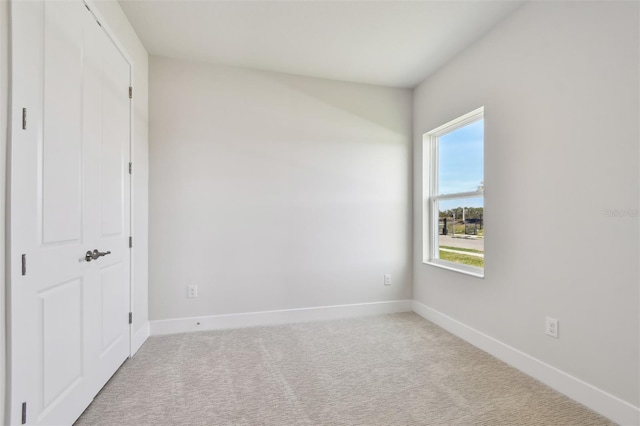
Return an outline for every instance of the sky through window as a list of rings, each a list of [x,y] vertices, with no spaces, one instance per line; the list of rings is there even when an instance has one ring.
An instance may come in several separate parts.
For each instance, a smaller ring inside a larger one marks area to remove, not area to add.
[[[439,137],[438,193],[441,194],[468,192],[476,191],[483,182],[484,174],[483,140],[484,136],[484,120],[479,120]],[[483,204],[476,199],[469,199],[469,207],[479,207]]]

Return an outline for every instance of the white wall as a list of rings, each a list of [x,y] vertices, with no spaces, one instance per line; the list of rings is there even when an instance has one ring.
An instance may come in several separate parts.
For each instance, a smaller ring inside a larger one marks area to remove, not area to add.
[[[93,2],[97,7],[116,40],[127,53],[131,59],[133,69],[132,84],[134,91],[132,103],[133,110],[132,135],[132,160],[133,164],[132,189],[132,232],[134,239],[133,249],[132,278],[133,288],[132,303],[134,338],[134,352],[149,334],[148,313],[148,177],[149,172],[148,157],[149,144],[148,129],[148,55],[116,0],[98,0]]]
[[[411,214],[410,210],[411,164],[411,91],[378,87],[186,62],[151,56],[150,65],[150,316],[151,320],[406,299],[411,298]],[[188,284],[199,285],[199,299],[187,299]],[[385,272],[393,275],[393,285],[387,288],[382,283]]]
[[[639,6],[637,2],[533,2],[526,5],[418,87],[414,94],[414,299],[450,317],[634,405],[639,407],[639,217],[608,217],[606,210],[639,209]],[[484,280],[422,264],[422,134],[483,104],[485,108],[486,262]],[[544,334],[544,316],[559,318],[560,339],[556,340]]]
[[[8,101],[7,97],[8,89],[8,1],[0,0],[0,281],[2,285],[0,292],[0,422],[4,421],[6,381],[6,345],[5,316],[6,312],[5,301],[6,282],[5,275],[5,217],[6,161],[8,109]]]

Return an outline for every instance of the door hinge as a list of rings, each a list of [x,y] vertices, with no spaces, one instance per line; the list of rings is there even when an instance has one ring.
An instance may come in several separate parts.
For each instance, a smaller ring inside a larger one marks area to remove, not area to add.
[[[27,420],[27,404],[28,403],[24,402],[22,404],[22,409],[21,424],[26,424]]]
[[[90,12],[97,24],[101,27],[102,27],[101,23],[100,22],[97,18],[93,11],[90,8],[87,4],[87,3],[83,1],[84,5],[89,12]]]
[[[129,98],[132,99],[132,95],[133,91],[132,86],[129,86],[129,90],[128,88],[129,92],[128,92],[129,94]]]
[[[130,236],[129,239],[129,248],[132,248],[132,236]]]
[[[27,108],[22,108],[22,129],[25,130],[27,129]]]
[[[22,254],[21,259],[21,264],[22,262],[21,269],[22,267],[21,272],[23,276],[26,275],[26,254]]]
[[[132,164],[130,161],[128,165],[129,174],[132,174]]]
[[[129,312],[129,318],[128,316],[129,324],[132,324],[133,320],[133,317],[132,312]]]

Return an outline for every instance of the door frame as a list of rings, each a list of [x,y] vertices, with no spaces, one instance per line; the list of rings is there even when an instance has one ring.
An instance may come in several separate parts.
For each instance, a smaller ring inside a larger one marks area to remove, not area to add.
[[[4,348],[5,362],[3,366],[5,380],[4,387],[4,401],[0,401],[4,408],[4,419],[0,419],[5,424],[10,424],[15,412],[22,408],[13,403],[12,382],[14,375],[11,357],[13,346],[11,332],[13,320],[12,312],[20,307],[12,305],[11,289],[18,284],[12,279],[14,272],[21,269],[21,258],[13,253],[14,247],[11,240],[11,236],[16,229],[11,219],[13,208],[12,204],[13,194],[16,189],[11,179],[13,168],[20,168],[19,164],[14,164],[11,153],[15,140],[15,133],[21,129],[22,115],[22,107],[15,102],[12,96],[14,85],[12,76],[13,66],[12,26],[12,7],[14,3],[28,0],[8,0],[7,10],[8,14],[7,19],[9,25],[6,32],[7,39],[6,44],[8,48],[6,65],[7,89],[7,113],[6,158],[5,181],[7,190],[5,195],[6,203],[5,227],[6,231],[4,244],[5,248],[5,288],[6,296],[4,300],[5,314],[5,344]],[[134,61],[106,19],[97,6],[97,0],[64,0],[83,2],[99,23],[105,33],[129,65],[129,86],[133,86],[134,66]],[[131,173],[129,177],[129,201],[128,222],[129,236],[134,236],[134,182],[135,174]],[[128,154],[130,165],[133,161],[135,96],[129,100],[129,141]],[[134,300],[134,288],[133,284],[134,270],[134,261],[133,248],[129,249],[129,271],[128,282],[129,312],[133,312]],[[134,322],[128,325],[129,337],[128,341],[129,351],[129,358],[133,355],[134,345]],[[39,0],[43,2],[48,0]]]

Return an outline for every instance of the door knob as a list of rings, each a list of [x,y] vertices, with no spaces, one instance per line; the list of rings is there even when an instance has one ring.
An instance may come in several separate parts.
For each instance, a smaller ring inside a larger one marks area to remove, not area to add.
[[[100,252],[96,249],[92,250],[94,251],[87,251],[85,257],[85,259],[88,263],[92,260],[96,260],[100,257],[105,256],[111,254],[110,250],[105,252]]]

